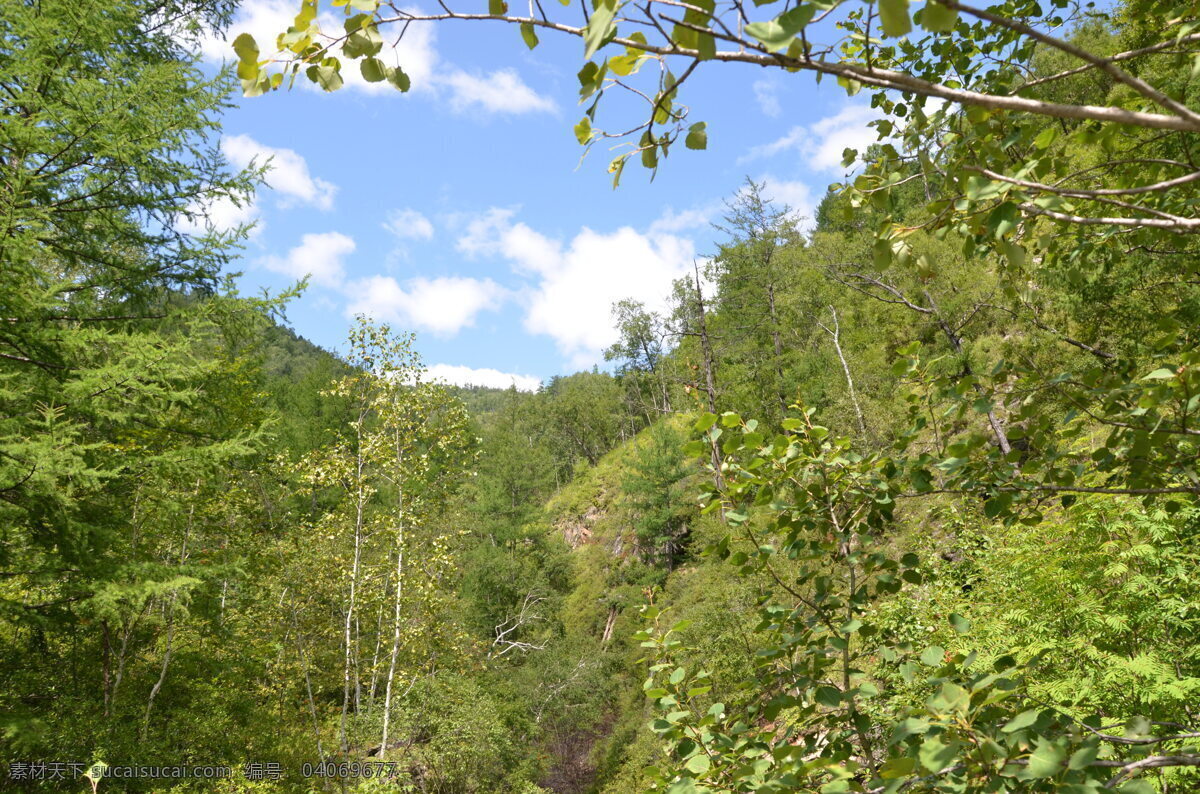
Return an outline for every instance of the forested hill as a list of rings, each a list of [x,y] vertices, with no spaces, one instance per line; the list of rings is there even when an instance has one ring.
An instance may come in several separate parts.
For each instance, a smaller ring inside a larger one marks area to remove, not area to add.
[[[231,275],[249,230],[205,227],[203,204],[250,201],[259,173],[231,173],[213,142],[232,76],[206,77],[194,57],[199,31],[228,23],[225,4],[170,5],[197,28],[159,26],[155,3],[5,3],[0,35],[0,149],[0,728],[5,790],[579,793],[699,792],[1180,794],[1200,789],[1200,313],[1194,151],[1200,116],[1186,106],[1200,34],[1194,8],[1172,8],[1163,42],[1161,8],[1133,1],[1077,19],[1063,42],[1009,17],[1046,19],[1036,3],[996,13],[938,1],[913,12],[899,0],[857,6],[845,26],[868,45],[876,7],[888,46],[840,81],[849,92],[900,76],[945,104],[878,93],[886,124],[851,184],[829,190],[811,220],[770,202],[752,181],[728,198],[712,255],[675,283],[660,312],[630,300],[612,307],[617,339],[601,368],[549,379],[537,392],[456,388],[430,381],[409,333],[361,318],[350,324],[340,358],[310,345],[274,320],[297,292],[247,299]],[[801,3],[756,33],[769,43],[731,55],[814,69],[800,36],[816,7]],[[904,39],[917,18],[928,46],[985,94],[927,87],[945,65]],[[711,11],[688,6],[684,56],[706,61]],[[597,3],[585,29],[589,57],[614,36],[616,6]],[[240,38],[242,88],[260,93],[273,85],[256,50]],[[379,33],[364,12],[341,49],[351,59],[379,52]],[[303,43],[316,10],[307,4],[290,32],[297,58],[325,56]],[[612,68],[636,71],[645,35]],[[310,73],[331,86],[339,68],[321,59]],[[647,133],[646,167],[671,143]],[[368,59],[363,77],[403,78]],[[920,74],[872,71],[875,57]]]

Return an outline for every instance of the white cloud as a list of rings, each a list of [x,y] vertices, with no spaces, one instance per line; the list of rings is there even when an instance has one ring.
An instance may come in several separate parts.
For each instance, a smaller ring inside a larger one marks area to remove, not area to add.
[[[617,340],[611,314],[611,305],[624,297],[639,300],[654,309],[664,308],[673,281],[689,271],[694,254],[692,241],[670,235],[646,236],[626,227],[609,234],[601,234],[585,228],[573,239],[559,266],[546,273],[531,298],[525,320],[527,330],[548,335],[555,339],[560,349],[578,365],[598,361],[603,351]]]
[[[522,223],[511,223],[517,209],[510,208],[491,208],[481,216],[473,219],[467,224],[465,233],[456,243],[456,249],[472,258],[483,256],[502,256],[520,265],[523,269],[539,273],[546,273],[557,267],[562,257],[560,242],[549,239]]]
[[[689,229],[708,226],[711,222],[713,217],[720,211],[720,203],[714,203],[681,211],[676,211],[668,206],[663,212],[648,228],[648,234],[652,235],[677,233]]]
[[[266,183],[280,195],[280,206],[289,206],[295,202],[312,205],[324,210],[332,209],[334,195],[337,189],[335,185],[311,175],[306,160],[294,150],[267,146],[246,135],[235,135],[222,137],[221,149],[232,164],[241,170],[253,164],[263,165],[270,161],[270,168],[266,176]]]
[[[397,237],[401,239],[408,239],[429,240],[434,236],[434,227],[428,218],[417,210],[407,208],[394,210],[389,213],[383,227]]]
[[[775,141],[751,148],[738,162],[743,163],[762,158],[772,157],[786,151],[796,151],[803,152],[807,166],[814,171],[841,173],[845,170],[842,163],[844,149],[851,148],[861,152],[877,140],[877,132],[868,123],[881,117],[879,110],[863,105],[848,105],[832,116],[820,120],[809,126],[797,126]]]
[[[350,299],[346,312],[350,316],[362,314],[374,319],[427,330],[440,335],[449,336],[474,323],[475,317],[482,311],[497,308],[507,293],[491,279],[482,280],[462,277],[414,278],[402,285],[391,277],[377,275],[347,283],[346,292]]]
[[[792,128],[783,136],[770,143],[753,147],[744,155],[737,160],[739,164],[758,159],[771,157],[783,152],[799,148],[808,140],[808,129],[803,126],[797,126]]]
[[[536,282],[522,296],[525,309],[524,326],[530,333],[550,335],[573,366],[586,366],[599,361],[604,349],[617,340],[611,314],[612,303],[625,298],[640,300],[652,309],[664,309],[674,280],[690,272],[695,250],[692,241],[669,233],[640,233],[627,226],[605,235],[584,227],[568,244],[547,238],[524,224],[512,222],[514,210],[492,209],[470,224],[457,247],[469,256],[496,255],[509,259],[515,270],[535,276]]]
[[[862,152],[879,138],[876,130],[866,124],[883,116],[877,109],[861,105],[850,105],[834,115],[821,120],[810,127],[816,144],[809,149],[808,162],[812,169],[841,173],[845,170],[842,164],[844,149],[851,148]]]
[[[753,84],[753,91],[760,108],[764,114],[770,117],[778,117],[782,111],[778,96],[778,84],[770,79],[758,79]]]
[[[251,0],[240,6],[233,22],[221,36],[210,34],[200,41],[200,54],[205,60],[216,63],[235,58],[231,42],[242,32],[252,34],[263,55],[273,52],[276,37],[291,26],[300,6],[288,0]]]
[[[260,260],[260,264],[270,270],[298,279],[309,275],[314,283],[329,287],[338,287],[346,276],[342,259],[355,250],[356,246],[354,239],[338,232],[304,234],[299,245],[291,249],[285,257],[269,256]]]
[[[384,46],[378,57],[386,63],[400,66],[410,79],[413,93],[431,96],[447,93],[451,108],[458,111],[474,108],[490,113],[523,113],[555,110],[554,102],[532,90],[512,69],[503,69],[480,76],[468,74],[442,59],[437,49],[435,29],[432,24],[411,24],[404,32],[403,37],[396,41],[397,28],[384,34]],[[275,53],[277,37],[291,26],[299,8],[297,0],[251,0],[242,5],[223,37],[208,37],[201,42],[201,56],[216,64],[233,57],[232,40],[242,32],[250,33],[258,44],[264,58]],[[401,95],[388,82],[371,83],[362,78],[358,61],[343,60],[341,74],[345,89],[375,94]],[[321,31],[341,35],[346,16],[340,13],[326,12],[319,15],[317,20]],[[301,74],[295,83],[313,92],[322,90]]]
[[[542,96],[526,85],[514,70],[506,69],[493,72],[483,77],[456,70],[437,81],[449,89],[451,106],[455,111],[462,112],[476,107],[492,113],[517,114],[532,112],[554,112],[556,107],[552,100]]]
[[[520,391],[535,392],[541,387],[541,379],[534,376],[509,373],[490,368],[472,368],[460,365],[436,364],[427,368],[427,374],[430,379],[460,386],[480,386],[499,389],[505,389],[514,386]]]
[[[221,197],[205,205],[197,203],[189,204],[188,210],[194,217],[190,219],[182,218],[176,225],[179,231],[190,234],[202,234],[209,231],[226,232],[244,224],[256,223],[249,235],[254,238],[262,231],[264,224],[260,219],[260,212],[254,197],[245,200],[239,205],[229,198]]]
[[[764,175],[757,181],[763,183],[763,192],[765,196],[773,201],[777,208],[781,209],[784,204],[791,209],[793,216],[804,219],[799,225],[802,229],[811,227],[816,205],[811,188],[805,182],[781,180],[769,175]]]

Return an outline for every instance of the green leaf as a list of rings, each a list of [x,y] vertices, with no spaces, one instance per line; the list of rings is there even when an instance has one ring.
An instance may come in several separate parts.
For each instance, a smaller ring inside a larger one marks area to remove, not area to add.
[[[909,0],[879,0],[878,9],[881,22],[885,36],[896,37],[902,36],[910,32],[912,28],[909,13]]]
[[[708,772],[711,767],[711,761],[706,753],[701,752],[691,757],[685,764],[687,770],[696,774],[702,775]]]
[[[587,144],[592,138],[593,133],[590,120],[587,116],[584,116],[578,124],[574,126],[575,137],[580,144]]]
[[[640,143],[641,148],[641,161],[644,168],[651,169],[655,169],[658,164],[658,144],[648,130],[643,136]]]
[[[936,773],[952,765],[962,744],[956,741],[946,744],[935,736],[927,739],[923,742],[918,752],[918,757],[922,766],[931,773]]]
[[[827,686],[821,686],[816,688],[814,695],[814,700],[821,705],[830,708],[836,708],[840,706],[842,701],[842,695],[841,691],[833,687]]]
[[[379,58],[367,57],[360,62],[360,70],[361,74],[366,81],[372,83],[381,82],[387,79],[387,67]]]
[[[886,780],[902,778],[910,774],[916,768],[916,763],[915,759],[906,756],[902,756],[891,759],[882,765],[879,770],[879,777]]]
[[[927,648],[921,654],[920,659],[923,663],[929,666],[939,666],[944,662],[945,651],[942,647],[934,645]]]
[[[1068,767],[1073,770],[1079,770],[1088,767],[1097,758],[1099,750],[1098,744],[1093,743],[1083,746],[1071,755],[1068,761]]]
[[[951,32],[956,24],[958,16],[958,10],[948,8],[932,0],[928,0],[920,13],[920,23],[926,30],[936,33]]]
[[[1174,378],[1177,373],[1175,369],[1169,368],[1160,368],[1143,377],[1142,380],[1161,380]]]
[[[508,10],[508,4],[503,0],[488,0],[488,13],[495,16],[502,16],[506,14]]]
[[[354,59],[366,56],[375,56],[381,51],[383,43],[382,36],[372,24],[371,26],[358,29],[347,37],[343,45],[342,50],[347,57]]]
[[[965,634],[969,632],[971,627],[970,621],[957,613],[951,613],[949,617],[949,621],[956,632],[960,634]]]
[[[311,65],[306,71],[308,78],[327,92],[335,91],[341,88],[343,84],[339,68],[328,62]]]
[[[992,519],[1007,513],[1011,505],[1014,495],[1010,492],[1002,492],[984,502],[984,512],[986,517]]]
[[[804,3],[780,15],[773,20],[748,24],[745,29],[746,34],[760,42],[771,51],[781,50],[788,46],[793,38],[813,19],[817,9],[812,3]]]
[[[240,61],[257,61],[259,54],[259,49],[254,37],[246,33],[242,33],[236,37],[232,46]]]
[[[609,166],[608,171],[613,174],[613,189],[617,188],[627,160],[627,155],[619,155],[611,161]]]
[[[535,49],[539,42],[534,26],[530,23],[522,23],[520,26],[521,35],[525,43],[530,50]]]
[[[706,122],[697,122],[689,127],[689,130],[685,139],[685,145],[688,149],[697,150],[704,150],[707,146]]]
[[[1064,750],[1055,743],[1049,740],[1039,739],[1037,746],[1031,755],[1026,770],[1029,776],[1037,778],[1051,777],[1061,770],[1065,755]]]
[[[398,65],[392,69],[388,74],[388,80],[397,88],[402,92],[407,92],[411,87],[410,79]]]
[[[1017,227],[1021,219],[1021,214],[1017,205],[1010,201],[1005,201],[995,207],[989,215],[985,223],[990,232],[998,239],[1007,236]]]
[[[614,20],[618,5],[617,0],[601,0],[590,16],[584,35],[585,49],[584,56],[585,60],[591,58],[595,53],[609,38],[615,30]]]
[[[893,730],[891,741],[892,744],[899,743],[912,736],[919,735],[923,735],[929,731],[930,725],[928,721],[917,718],[909,717],[896,724]]]
[[[1006,733],[1012,733],[1021,730],[1034,724],[1037,720],[1040,713],[1038,709],[1031,709],[1019,714],[1003,726],[1001,730]]]

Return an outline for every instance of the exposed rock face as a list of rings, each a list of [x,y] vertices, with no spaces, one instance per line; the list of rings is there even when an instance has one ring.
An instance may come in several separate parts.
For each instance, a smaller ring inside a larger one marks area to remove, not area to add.
[[[593,527],[602,515],[601,509],[593,504],[582,516],[568,519],[561,519],[557,523],[556,528],[563,533],[563,537],[572,550],[590,542],[593,533]]]

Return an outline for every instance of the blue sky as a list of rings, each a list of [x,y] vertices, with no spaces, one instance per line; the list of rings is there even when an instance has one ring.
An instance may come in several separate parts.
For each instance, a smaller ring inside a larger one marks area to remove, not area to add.
[[[599,144],[583,162],[571,128],[582,116],[575,73],[582,64],[579,41],[545,34],[538,49],[529,52],[512,25],[455,23],[411,28],[393,54],[413,80],[409,94],[355,80],[330,95],[307,85],[238,103],[224,118],[223,151],[235,166],[273,157],[268,183],[250,207],[208,207],[209,224],[258,221],[240,264],[243,291],[279,290],[308,273],[311,286],[287,311],[296,332],[327,348],[340,350],[353,314],[362,312],[418,335],[418,347],[432,373],[453,382],[534,388],[540,380],[601,364],[603,349],[613,341],[610,304],[627,296],[660,306],[673,280],[690,269],[693,259],[711,252],[718,235],[710,226],[746,176],[766,180],[769,194],[809,216],[828,183],[842,177],[841,150],[866,145],[875,135],[864,125],[875,116],[860,98],[851,100],[831,81],[819,86],[807,75],[729,64],[701,65],[681,98],[709,128],[707,152],[675,147],[655,178],[632,162],[615,192],[605,168],[613,155]],[[247,0],[228,33],[252,32],[262,44],[287,27],[300,4],[292,0]],[[596,125],[615,130],[639,123],[644,111],[616,97],[603,105]],[[225,41],[205,42],[204,58],[215,65],[231,51]]]

